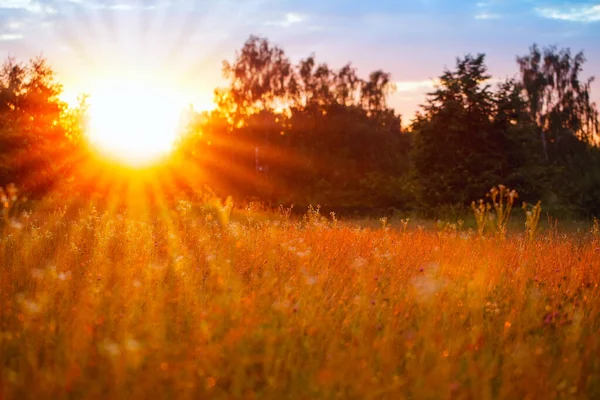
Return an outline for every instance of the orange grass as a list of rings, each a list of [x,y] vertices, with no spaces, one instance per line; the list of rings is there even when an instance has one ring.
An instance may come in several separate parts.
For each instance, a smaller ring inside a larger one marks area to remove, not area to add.
[[[165,211],[156,217],[132,216],[88,210],[68,219],[62,211],[46,217],[32,215],[20,227],[6,226],[0,230],[0,398],[40,398],[143,399],[170,398],[284,399],[338,398],[351,399],[453,399],[598,398],[600,394],[600,241],[592,234],[581,236],[541,235],[532,243],[522,235],[510,235],[504,240],[480,237],[474,233],[360,228],[325,221],[314,212],[300,222],[282,217],[266,221],[241,217],[238,222],[216,219],[211,211],[195,212],[184,204],[175,211]]]

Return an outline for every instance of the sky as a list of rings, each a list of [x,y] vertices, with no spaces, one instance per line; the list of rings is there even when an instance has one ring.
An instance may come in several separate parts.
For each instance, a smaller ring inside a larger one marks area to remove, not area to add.
[[[380,69],[391,73],[398,90],[390,97],[390,104],[402,114],[405,122],[410,121],[433,86],[433,79],[455,64],[456,58],[468,54],[485,53],[489,72],[498,80],[518,74],[516,56],[526,54],[532,44],[570,47],[573,52],[584,50],[588,60],[584,67],[584,76],[600,74],[600,1],[512,0],[367,0],[306,0],[302,1],[280,0],[0,0],[0,55],[22,61],[38,56],[47,58],[65,89],[65,98],[72,101],[79,93],[91,93],[111,80],[130,79],[159,84],[177,93],[181,101],[201,109],[211,106],[213,88],[226,84],[221,74],[222,61],[232,59],[250,34],[267,37],[273,43],[279,45],[294,62],[314,53],[318,62],[326,62],[332,67],[341,67],[349,61],[364,78],[373,70]],[[600,104],[600,85],[597,81],[592,88],[594,100]]]

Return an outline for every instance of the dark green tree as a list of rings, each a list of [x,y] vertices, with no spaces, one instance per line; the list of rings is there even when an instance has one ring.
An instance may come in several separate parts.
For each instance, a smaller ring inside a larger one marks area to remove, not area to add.
[[[420,198],[423,204],[431,208],[441,204],[462,205],[481,195],[490,187],[503,179],[506,173],[504,159],[505,142],[503,134],[494,127],[493,114],[496,106],[494,96],[486,82],[490,79],[484,62],[485,56],[481,54],[475,56],[468,55],[457,60],[455,70],[446,70],[440,78],[435,91],[429,94],[427,102],[414,120],[412,127],[415,138],[412,156],[420,190]]]
[[[536,175],[535,180],[544,186],[543,196],[551,209],[559,210],[577,216],[588,215],[599,215],[600,209],[597,205],[597,195],[600,191],[600,178],[597,171],[600,164],[600,152],[598,145],[600,137],[598,111],[596,105],[591,100],[591,84],[595,78],[582,79],[583,66],[586,60],[582,51],[572,56],[570,49],[558,49],[554,46],[541,49],[534,44],[527,55],[517,58],[520,69],[522,87],[530,116],[535,123],[534,130],[539,137],[544,163],[540,163],[544,172]]]

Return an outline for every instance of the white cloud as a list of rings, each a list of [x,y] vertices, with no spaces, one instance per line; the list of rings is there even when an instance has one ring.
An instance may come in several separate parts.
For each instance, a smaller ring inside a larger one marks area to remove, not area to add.
[[[29,7],[33,4],[31,1],[27,0],[5,0],[2,5],[1,8],[10,9],[21,9]]]
[[[535,9],[538,14],[545,18],[576,22],[596,22],[600,21],[600,4],[596,5],[565,6],[561,7],[539,7]]]
[[[438,82],[438,80],[433,80],[429,80],[411,81],[399,81],[395,82],[396,92],[420,92],[433,89]]]
[[[0,5],[0,9],[19,10],[24,10],[36,14],[55,14],[56,10],[51,5],[43,4],[42,2],[30,0],[2,0],[2,3]]]
[[[267,21],[266,24],[269,25],[273,25],[285,27],[289,27],[291,26],[305,21],[306,18],[302,15],[296,13],[288,12],[288,14],[287,12],[282,20],[274,21]]]
[[[500,19],[501,17],[499,14],[482,12],[475,15],[475,19],[481,20]]]
[[[396,93],[410,94],[411,93],[421,93],[433,90],[437,86],[441,84],[440,78],[435,79],[424,80],[410,81],[398,81],[394,83],[396,87]],[[491,78],[482,83],[492,85],[502,82],[505,79],[499,78]]]
[[[0,41],[13,41],[18,40],[23,38],[23,35],[19,33],[7,33],[3,34],[0,34]]]
[[[19,30],[23,28],[24,26],[24,22],[20,21],[10,21],[4,25],[4,28],[8,30]]]

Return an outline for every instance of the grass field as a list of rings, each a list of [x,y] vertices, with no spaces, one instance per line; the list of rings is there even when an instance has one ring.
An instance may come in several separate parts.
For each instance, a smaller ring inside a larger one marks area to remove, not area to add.
[[[151,217],[84,210],[70,216],[63,210],[41,215],[33,213],[19,222],[0,227],[0,399],[84,398],[103,399],[155,398],[302,399],[583,399],[600,397],[600,236],[588,230],[577,233],[542,232],[531,242],[519,231],[504,238],[451,228],[418,228],[415,224],[366,227],[322,217],[313,210],[304,219],[240,217],[230,220],[222,210],[195,212],[184,204],[180,208]]]

